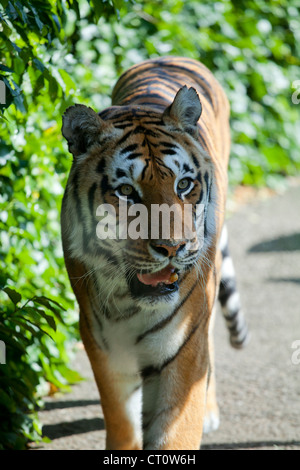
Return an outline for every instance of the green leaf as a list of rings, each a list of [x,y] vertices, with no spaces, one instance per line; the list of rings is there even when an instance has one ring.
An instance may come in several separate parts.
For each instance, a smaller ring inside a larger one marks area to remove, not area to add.
[[[3,406],[11,413],[13,413],[15,411],[16,405],[12,397],[11,397],[2,389],[0,389],[0,400],[1,406]]]
[[[32,61],[36,68],[42,72],[42,73],[44,72],[46,68],[45,66],[39,59],[35,58],[34,57],[33,61]]]
[[[23,308],[22,307],[21,311],[23,314],[27,314],[29,315],[25,317],[30,323],[38,328],[43,332],[47,334],[51,337],[51,335],[46,331],[42,328],[43,325],[41,320],[44,319],[50,327],[52,329],[56,332],[56,324],[54,318],[49,315],[46,314],[43,310],[36,307],[33,307],[27,306]]]
[[[4,330],[4,328],[0,326],[0,331],[1,339],[5,342],[6,346],[10,346],[13,350],[17,349],[20,353],[24,354],[25,353],[26,355],[26,348],[29,344],[29,340],[25,337],[23,333],[22,334],[18,332],[14,331],[13,332],[11,326],[10,328],[6,327]],[[11,323],[17,323],[14,318]],[[9,331],[9,335],[8,337],[8,333]]]
[[[12,73],[13,71],[12,69],[2,64],[0,64],[0,70]]]
[[[33,301],[46,307],[50,310],[57,316],[60,321],[63,321],[62,317],[56,307],[58,307],[61,311],[65,311],[65,309],[57,302],[44,296],[35,296],[33,300]]]
[[[54,318],[50,315],[46,314],[43,310],[39,309],[38,308],[38,313],[45,319],[50,327],[51,328],[55,331],[56,331],[56,324]]]
[[[27,14],[26,13],[22,5],[19,1],[15,1],[15,5],[17,10],[19,14],[19,16],[25,24],[28,22]]]
[[[61,69],[59,69],[59,72],[64,82],[65,86],[65,90],[67,94],[69,93],[72,88],[75,92],[76,88],[77,88],[75,83],[70,76],[65,70]]]
[[[9,1],[10,0],[1,0],[1,3],[4,9],[6,9],[8,5]]]
[[[19,293],[12,289],[8,287],[6,287],[2,289],[9,297],[15,305],[17,305],[19,301],[20,302],[22,297],[21,296]]]
[[[30,6],[30,7],[34,15],[34,18],[37,25],[41,33],[42,33],[44,25],[40,19],[37,11],[32,5],[31,3]]]

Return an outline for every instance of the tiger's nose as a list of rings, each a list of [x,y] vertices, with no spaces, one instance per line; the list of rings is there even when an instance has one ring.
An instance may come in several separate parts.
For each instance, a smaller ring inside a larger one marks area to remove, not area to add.
[[[179,252],[183,249],[186,243],[184,241],[178,242],[180,243],[174,242],[175,243],[169,242],[163,242],[163,243],[156,241],[151,241],[150,244],[151,248],[157,253],[162,254],[163,256],[171,258],[179,254]]]

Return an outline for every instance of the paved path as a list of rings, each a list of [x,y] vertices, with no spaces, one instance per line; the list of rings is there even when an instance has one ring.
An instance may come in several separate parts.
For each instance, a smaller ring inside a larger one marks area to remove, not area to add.
[[[217,316],[215,333],[216,351],[216,368],[221,421],[219,429],[213,433],[204,436],[202,449],[300,449],[300,186],[288,190],[285,194],[254,202],[242,207],[228,219],[231,252],[234,259],[240,290],[252,337],[246,349],[239,352],[229,347],[227,333],[221,314]],[[97,392],[85,353],[82,349],[78,353],[74,367],[87,379],[73,388],[72,393],[47,399],[45,410],[40,413],[44,434],[52,439],[52,443],[39,446],[45,449],[103,449],[105,440],[104,423]],[[291,346],[299,339],[298,351]]]

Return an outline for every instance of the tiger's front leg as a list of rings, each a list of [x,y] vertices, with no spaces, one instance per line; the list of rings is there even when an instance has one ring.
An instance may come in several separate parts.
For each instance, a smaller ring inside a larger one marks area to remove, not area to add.
[[[202,432],[205,413],[207,383],[209,362],[208,355],[207,339],[196,331],[193,336],[174,359],[161,370],[144,371],[143,399],[144,403],[143,414],[143,435],[144,449],[177,450],[199,450],[202,436]]]
[[[94,375],[101,399],[101,403],[105,420],[106,434],[106,449],[111,450],[142,450],[142,420],[141,416],[142,406],[142,384],[140,374],[125,373],[127,372],[113,369],[109,355],[100,348],[95,341],[84,315],[80,316],[80,330],[82,339],[91,364]]]

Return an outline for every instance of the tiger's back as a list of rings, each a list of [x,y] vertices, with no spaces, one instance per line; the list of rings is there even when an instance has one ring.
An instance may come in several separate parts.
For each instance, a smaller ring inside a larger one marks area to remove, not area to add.
[[[228,100],[222,88],[207,67],[198,61],[192,59],[180,57],[163,57],[149,60],[132,67],[121,76],[114,88],[112,94],[112,105],[119,106],[146,106],[163,111],[173,100],[178,90],[183,86],[195,88],[200,98],[202,109],[201,118],[198,122],[200,144],[210,157],[215,165],[216,179],[219,186],[219,208],[223,210],[227,188],[227,171],[230,149],[229,106]]]
[[[89,108],[79,105],[69,108],[63,118],[63,132],[74,158],[62,206],[62,234],[65,259],[72,287],[79,303],[81,335],[90,359],[101,397],[107,432],[107,447],[113,449],[199,449],[205,417],[217,419],[218,410],[215,397],[213,372],[209,363],[213,361],[213,349],[211,345],[210,322],[221,280],[222,253],[218,245],[224,222],[230,140],[228,102],[223,91],[206,67],[191,59],[170,57],[147,61],[131,68],[121,76],[113,91],[111,107],[97,114]],[[99,220],[96,216],[98,206],[113,207],[119,233],[122,215],[119,204],[125,202],[129,217],[125,227],[130,228],[135,207],[145,208],[144,237],[101,239],[96,236]],[[162,236],[160,223],[158,237],[153,237],[150,228],[154,206],[173,206],[184,212],[188,205],[192,211],[192,237],[175,238],[174,217],[169,219],[169,236]],[[203,207],[201,219],[197,211],[198,206]],[[224,306],[227,301],[226,292],[222,292]]]

